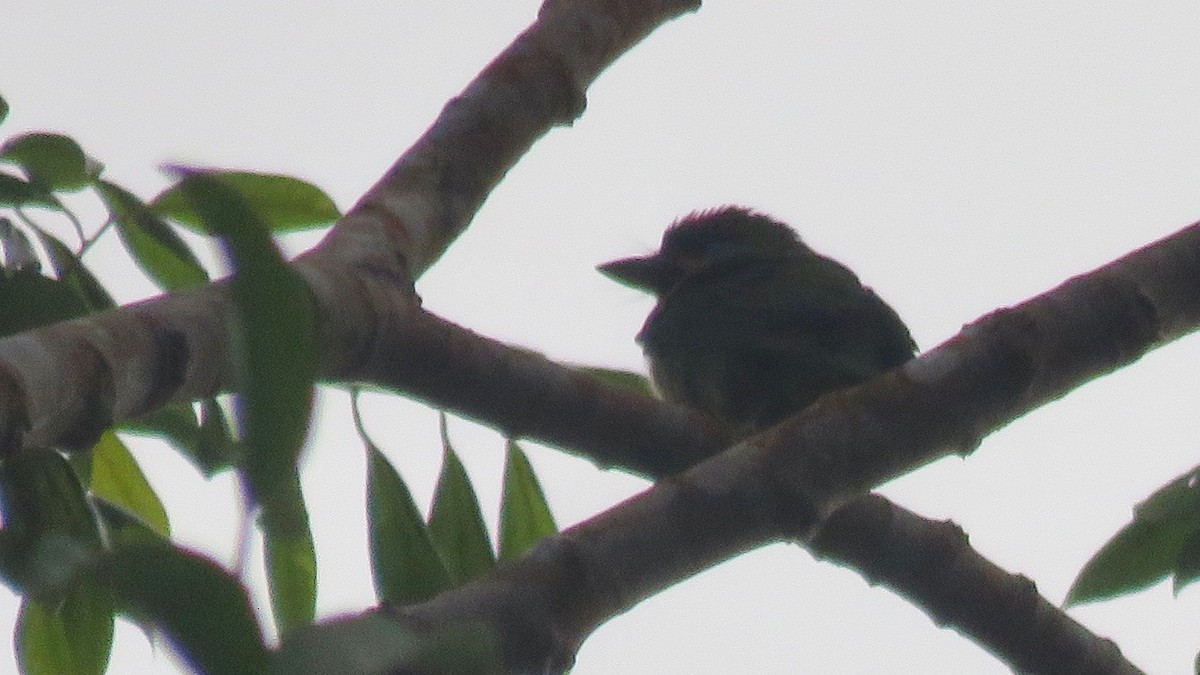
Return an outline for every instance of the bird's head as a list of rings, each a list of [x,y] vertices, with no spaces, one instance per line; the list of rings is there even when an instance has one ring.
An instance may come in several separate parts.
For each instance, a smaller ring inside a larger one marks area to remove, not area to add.
[[[662,296],[688,277],[712,267],[736,261],[768,260],[795,255],[807,250],[791,228],[764,215],[741,207],[727,206],[693,213],[673,223],[664,233],[660,249],[653,254],[616,260],[597,266],[600,272],[620,283]]]

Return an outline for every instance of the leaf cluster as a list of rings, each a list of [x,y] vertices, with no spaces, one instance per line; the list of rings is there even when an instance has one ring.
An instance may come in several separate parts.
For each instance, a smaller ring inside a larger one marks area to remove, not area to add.
[[[23,597],[15,638],[19,666],[28,673],[101,673],[107,668],[115,617],[121,614],[167,640],[202,672],[264,672],[275,658],[244,581],[209,558],[171,543],[170,516],[124,440],[127,435],[158,436],[186,457],[205,478],[235,470],[263,538],[273,620],[282,637],[314,621],[317,586],[315,547],[296,463],[309,424],[316,365],[312,302],[307,286],[284,261],[273,239],[276,235],[329,224],[341,216],[331,199],[315,186],[290,176],[170,166],[175,181],[147,202],[103,175],[105,171],[69,136],[39,132],[19,135],[0,145],[0,184],[0,337],[114,308],[115,302],[84,260],[97,239],[115,233],[133,261],[162,290],[170,293],[212,280],[181,232],[187,230],[218,241],[234,273],[229,282],[238,315],[230,339],[236,385],[234,396],[173,404],[104,432],[98,442],[82,448],[30,448],[0,461],[0,576]],[[372,569],[380,602],[401,604],[426,599],[493,569],[497,559],[514,558],[557,528],[526,455],[514,440],[508,443],[498,547],[494,551],[473,486],[451,442],[442,416],[443,467],[429,517],[422,517],[404,480],[359,425],[368,454],[368,521]],[[106,214],[98,226],[88,228],[72,204],[86,194],[94,196]],[[76,242],[64,241],[44,221],[64,218],[75,231]],[[447,658],[446,644],[425,644],[432,658]],[[9,109],[0,97],[0,122]]]

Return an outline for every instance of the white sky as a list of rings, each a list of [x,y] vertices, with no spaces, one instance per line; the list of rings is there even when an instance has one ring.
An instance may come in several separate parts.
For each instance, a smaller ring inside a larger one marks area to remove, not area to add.
[[[1200,218],[1200,48],[1200,4],[1193,2],[878,3],[861,1],[782,3],[715,1],[657,32],[603,75],[589,94],[589,110],[572,128],[553,131],[509,174],[463,238],[418,284],[426,306],[477,331],[577,362],[641,369],[633,337],[652,302],[599,277],[594,264],[651,249],[669,220],[694,209],[732,202],[755,206],[795,225],[811,245],[846,262],[901,312],[923,349],[934,346],[983,313],[1027,298]],[[76,2],[0,0],[5,26],[0,91],[14,109],[0,136],[38,128],[70,133],[107,166],[108,176],[147,198],[166,183],[155,168],[168,161],[286,172],[317,182],[346,209],[434,119],[439,108],[535,17],[537,2]],[[1129,517],[1132,504],[1196,463],[1200,340],[1192,336],[1010,425],[965,460],[944,460],[886,487],[886,494],[923,514],[962,523],[980,551],[1008,569],[1029,576],[1058,603],[1083,562]],[[602,628],[581,650],[576,673],[1007,672],[993,658],[889,593],[794,547],[777,546],[744,556],[665,592]],[[363,450],[349,430],[344,394],[326,399],[304,476],[320,554],[320,608],[326,614],[359,609],[372,603],[362,521]],[[1072,615],[1117,642],[1140,667],[1155,673],[1188,673],[1200,644],[1200,591],[1190,587],[1175,600],[1162,584],[1134,597],[1076,610]],[[134,447],[170,510],[178,540],[229,561],[237,516],[227,479],[207,485],[163,445],[147,441]],[[367,422],[421,500],[429,500],[439,459],[435,415],[407,401],[374,397]],[[536,447],[532,456],[561,525],[577,522],[644,487],[642,482]],[[460,421],[450,430],[494,521],[502,443]],[[174,667],[128,627],[120,632],[111,673],[172,672]],[[110,245],[88,258],[126,301],[148,294]],[[0,631],[10,630],[16,602],[0,596]],[[0,672],[12,665],[11,647],[4,647]],[[316,239],[289,242],[295,252]]]

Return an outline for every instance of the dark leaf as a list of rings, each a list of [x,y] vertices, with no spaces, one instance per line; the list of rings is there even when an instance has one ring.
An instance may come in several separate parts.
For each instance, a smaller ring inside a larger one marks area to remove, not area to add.
[[[147,543],[139,539],[134,541],[120,540],[98,572],[98,578],[112,585],[117,608],[141,622],[158,628],[197,672],[248,675],[266,672],[269,665],[269,655],[245,590],[235,578],[215,563],[199,555],[156,543]]]
[[[75,450],[65,456],[69,465],[79,481],[84,492],[87,493],[91,490],[92,468],[93,448],[89,447]]]
[[[131,433],[161,437],[182,453],[207,478],[236,465],[242,454],[239,445],[232,435],[225,417],[224,411],[214,398],[201,401],[201,417],[198,421],[192,403],[181,403],[169,405],[139,419],[122,423],[120,430]]]
[[[51,209],[60,209],[62,204],[46,188],[35,185],[23,179],[5,172],[0,172],[0,206],[36,206]]]
[[[34,132],[15,137],[0,147],[0,160],[16,164],[22,167],[32,183],[49,190],[60,191],[72,191],[84,188],[94,180],[89,170],[87,159],[82,149],[75,140],[65,135]]]
[[[102,498],[94,498],[93,502],[98,516],[108,533],[110,541],[120,540],[128,543],[138,541],[148,544],[154,544],[166,546],[170,546],[170,541],[150,528],[142,519],[120,507],[109,503]]]
[[[377,448],[368,447],[368,476],[367,489],[369,538],[373,575],[378,600],[400,605],[423,601],[450,587],[449,573],[435,549],[430,534],[409,490],[393,467]]]
[[[541,488],[524,452],[515,441],[509,440],[507,445],[504,489],[501,503],[500,540],[500,560],[509,560],[520,556],[542,538],[558,531]]]
[[[6,100],[2,97],[0,97],[0,124],[7,118],[9,111],[9,106]]]
[[[106,204],[116,224],[119,235],[136,262],[163,290],[175,290],[205,283],[210,279],[189,247],[169,225],[132,194],[117,185],[100,180],[95,187]]]
[[[6,577],[27,592],[53,594],[60,593],[82,568],[94,561],[101,543],[97,521],[79,480],[66,459],[57,453],[43,448],[31,448],[6,458],[0,469],[0,509],[3,513],[4,537],[0,544],[0,564]]]
[[[1173,592],[1177,595],[1185,587],[1200,578],[1200,517],[1197,517],[1197,528],[1185,542],[1181,548],[1174,571],[1173,586]]]
[[[217,473],[238,465],[246,451],[234,437],[223,409],[216,399],[205,399],[200,408],[200,434],[193,460],[203,467],[205,476],[212,477]]]
[[[1134,520],[1110,539],[1084,567],[1068,592],[1065,606],[1105,599],[1139,590],[1162,580],[1175,569],[1184,546],[1200,528],[1200,491],[1191,485],[1194,473],[1190,472],[1160,489],[1136,508]]]
[[[201,405],[201,419],[197,444],[191,459],[200,466],[205,476],[210,477],[223,470],[234,467],[241,462],[244,452],[242,445],[235,439],[228,423],[225,412],[215,398],[204,399]]]
[[[71,249],[55,237],[39,230],[38,235],[58,279],[77,291],[84,301],[90,311],[102,311],[116,306],[114,300]]]
[[[191,403],[178,403],[166,406],[154,412],[133,420],[123,422],[117,427],[120,431],[139,435],[160,437],[177,448],[190,448],[196,444],[199,431],[199,423]]]
[[[39,535],[52,532],[62,534],[88,545],[98,545],[100,541],[93,515],[80,481],[65,458],[53,451],[43,448],[32,448],[8,457],[0,467],[0,505],[3,509],[5,528],[17,533]]]
[[[236,189],[270,230],[277,233],[304,230],[327,225],[340,218],[340,213],[331,199],[319,188],[302,180],[288,176],[238,171],[212,171],[205,173]],[[204,231],[207,227],[201,215],[184,193],[180,184],[160,194],[152,201],[151,208],[160,214],[198,231]]]
[[[0,337],[16,334],[37,327],[81,316],[88,313],[88,306],[81,294],[67,282],[47,277],[35,270],[25,268],[8,276],[0,275]]]
[[[477,497],[467,475],[448,438],[445,413],[440,414],[440,423],[444,455],[442,469],[435,489],[429,531],[450,575],[452,584],[457,586],[494,568],[494,557],[489,536],[481,513]]]

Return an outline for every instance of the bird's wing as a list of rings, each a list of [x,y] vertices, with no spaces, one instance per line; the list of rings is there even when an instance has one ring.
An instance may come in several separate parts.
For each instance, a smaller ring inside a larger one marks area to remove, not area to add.
[[[699,279],[668,296],[647,322],[642,338],[671,344],[673,348],[771,353],[783,364],[793,361],[808,363],[823,362],[830,366],[871,372],[899,364],[911,357],[914,347],[909,333],[893,310],[872,292],[862,286],[852,272],[830,259],[816,258],[802,263],[793,261],[749,267]]]

